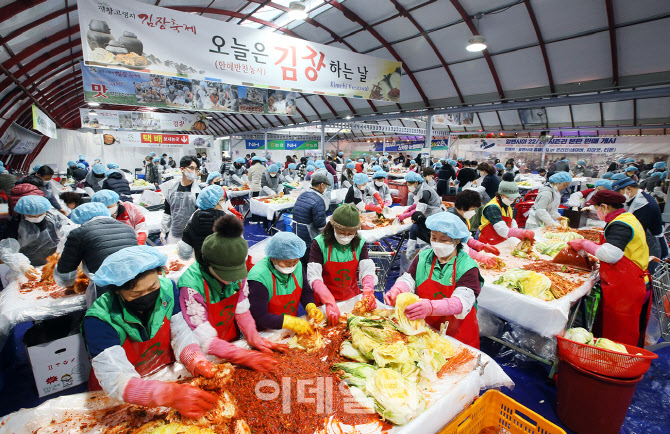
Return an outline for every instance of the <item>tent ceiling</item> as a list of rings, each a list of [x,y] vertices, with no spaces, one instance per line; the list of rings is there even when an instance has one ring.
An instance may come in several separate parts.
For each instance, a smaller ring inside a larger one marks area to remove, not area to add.
[[[222,135],[310,121],[379,114],[420,109],[483,105],[467,130],[518,130],[532,128],[522,124],[517,110],[504,110],[504,103],[494,111],[485,104],[591,93],[599,94],[613,91],[670,86],[670,59],[666,42],[670,39],[670,2],[663,0],[325,0],[306,0],[310,17],[304,21],[291,21],[286,13],[290,0],[141,0],[148,3],[268,31],[281,33],[380,57],[404,62],[400,104],[304,94],[297,103],[298,116],[212,114],[211,133]],[[0,72],[0,136],[13,120],[27,127],[31,120],[30,105],[36,101],[62,128],[80,128],[78,108],[85,107],[79,64],[82,57],[76,0],[40,0],[22,1],[0,0]],[[628,127],[670,124],[670,97],[592,103],[569,106],[548,106],[545,127]],[[477,32],[487,38],[488,49],[478,54],[465,51],[466,41]],[[401,120],[387,123],[416,127],[417,121]],[[111,105],[107,108],[138,109]]]

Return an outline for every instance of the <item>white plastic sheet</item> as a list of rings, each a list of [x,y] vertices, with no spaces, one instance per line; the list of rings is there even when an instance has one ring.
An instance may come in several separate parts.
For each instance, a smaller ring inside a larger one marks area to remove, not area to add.
[[[394,224],[384,227],[376,228],[369,230],[359,230],[358,232],[360,236],[364,238],[366,242],[373,243],[381,240],[384,238],[397,235],[410,229],[412,225],[411,221],[408,217],[405,221],[410,223],[400,224]],[[407,209],[407,207],[397,206],[389,208],[394,218],[396,217]]]
[[[286,210],[292,209],[295,205],[295,201],[291,202],[283,203],[275,204],[277,203],[265,203],[260,201],[253,197],[250,201],[250,210],[252,214],[264,217],[271,221],[274,217],[275,213]]]
[[[159,233],[161,229],[161,223],[162,217],[164,213],[162,209],[158,211],[148,211],[144,212],[145,222],[147,229],[148,234]]]
[[[511,388],[515,385],[498,364],[485,354],[448,337],[455,346],[467,348],[474,353],[482,356],[482,364],[486,364],[481,376],[477,370],[468,373],[446,376],[431,385],[433,389],[428,395],[428,408],[419,416],[404,426],[396,427],[386,432],[396,434],[405,434],[421,432],[436,432],[467,407],[477,397],[480,390],[504,386]],[[39,429],[39,434],[58,433],[101,433],[105,427],[97,426],[90,426],[82,430],[80,426],[82,422],[95,422],[91,416],[92,412],[109,408],[119,403],[106,397],[100,392],[89,392],[52,399],[33,409],[23,409],[9,415],[0,420],[0,425],[8,432],[19,434],[30,434]],[[161,370],[147,378],[165,381],[171,381],[190,376],[180,363],[176,363]],[[350,312],[361,295],[345,302],[338,303],[341,312]],[[279,340],[286,335],[286,331],[261,332],[262,336],[272,340]],[[326,432],[355,432],[339,424],[333,424],[332,429],[327,428]],[[366,432],[382,434],[381,427],[377,427]],[[244,339],[233,344],[248,348]],[[211,356],[207,356],[210,360],[217,361]],[[385,305],[378,303],[379,308]]]
[[[232,191],[228,189],[225,190],[228,199],[248,196],[250,194],[250,190],[244,190]]]

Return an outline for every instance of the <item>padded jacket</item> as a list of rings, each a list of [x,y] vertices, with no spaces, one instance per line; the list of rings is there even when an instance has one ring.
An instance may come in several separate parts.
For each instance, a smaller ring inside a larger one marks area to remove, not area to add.
[[[224,210],[210,209],[205,210],[199,209],[193,213],[185,228],[182,237],[182,241],[192,247],[197,260],[201,260],[201,248],[205,238],[213,233],[213,226],[215,221],[226,214]]]
[[[126,202],[132,202],[131,192],[129,182],[122,173],[117,171],[113,171],[103,182],[102,188],[107,190],[111,190],[116,192],[120,197],[121,201]]]
[[[15,214],[13,210],[16,204],[21,197],[29,195],[36,195],[46,197],[45,193],[41,189],[34,185],[29,183],[24,183],[22,184],[18,184],[10,190],[9,201],[9,215],[14,215]]]
[[[324,196],[312,188],[301,193],[293,209],[293,219],[297,224],[290,231],[296,233],[297,227],[297,235],[306,242],[307,246],[311,245],[311,242],[326,225],[326,206]]]

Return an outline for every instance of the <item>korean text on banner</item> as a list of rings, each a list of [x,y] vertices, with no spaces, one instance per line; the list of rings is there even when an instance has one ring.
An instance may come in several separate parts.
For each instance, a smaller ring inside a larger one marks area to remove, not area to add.
[[[0,154],[10,154],[21,155],[30,154],[37,147],[43,136],[33,132],[20,126],[15,123],[12,123],[0,139]]]
[[[583,153],[597,155],[602,155],[618,153],[625,154],[645,153],[652,154],[668,154],[670,150],[669,144],[670,140],[665,136],[622,136],[620,137],[571,137],[555,138],[546,143],[546,153]],[[498,152],[543,153],[544,142],[536,138],[520,138],[516,139],[502,138],[468,138],[455,140],[454,146],[458,146],[459,152],[475,151]]]
[[[105,129],[130,130],[149,131],[153,130],[162,131],[201,131],[207,128],[207,123],[206,115],[177,113],[148,112],[109,110],[95,109],[95,115],[90,115],[91,109],[80,109],[80,115],[82,124],[82,128]]]
[[[414,140],[410,141],[405,141],[395,142],[387,141],[384,148],[383,142],[374,142],[374,152],[382,152],[382,148],[387,152],[417,152],[421,151],[425,143],[423,140]],[[431,141],[431,146],[433,151],[442,150],[448,150],[448,145],[447,140],[437,139]]]
[[[198,148],[211,148],[214,142],[214,137],[209,135],[192,135],[166,134],[147,132],[123,131],[105,130],[100,136],[103,145],[134,147],[167,148],[171,147]]]
[[[310,150],[318,149],[318,141],[314,140],[308,140],[304,141],[296,140],[269,140],[267,147],[268,151],[273,150],[287,151]],[[263,149],[265,145],[264,140],[246,140],[245,143],[246,149]]]
[[[48,116],[33,104],[32,107],[32,111],[33,129],[41,132],[45,135],[51,138],[57,138],[57,130],[55,122],[51,120]]]
[[[221,21],[129,0],[78,0],[78,9],[85,64],[144,71],[149,73],[202,79],[209,77],[222,80],[226,83],[293,91],[399,102],[401,77],[401,63],[279,34],[266,30],[259,30]]]

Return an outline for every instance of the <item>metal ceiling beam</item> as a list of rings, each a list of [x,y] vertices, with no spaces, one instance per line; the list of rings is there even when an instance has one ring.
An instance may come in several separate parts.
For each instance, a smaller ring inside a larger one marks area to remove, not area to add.
[[[27,48],[16,54],[9,59],[4,63],[7,68],[11,69],[19,63],[43,49],[63,39],[65,39],[80,32],[78,27],[73,27],[58,32],[48,36],[32,44]],[[75,41],[75,43],[71,42],[67,43],[68,48],[81,45],[81,41]]]
[[[610,47],[611,55],[612,69],[613,85],[618,86],[619,77],[618,66],[617,41],[616,38],[616,26],[612,0],[605,0],[605,4],[606,8],[609,31]]]
[[[288,35],[299,38],[301,38],[291,31],[291,30],[268,21],[256,18],[252,16],[248,18],[248,20],[265,25],[274,29],[279,30]],[[207,13],[218,15],[222,15],[237,18],[241,18],[245,17],[245,14],[233,11],[215,8],[208,9],[207,8]],[[186,12],[200,12],[202,8],[201,7],[183,6],[171,6],[166,8]]]
[[[34,95],[26,89],[24,85],[3,65],[5,64],[0,64],[0,71],[4,74],[18,87],[27,95],[34,104],[48,116],[51,120],[55,122],[57,127],[61,127],[60,123],[56,120],[42,104],[36,99]]]
[[[540,28],[535,15],[534,11],[530,2],[530,0],[524,0],[525,5],[530,19],[534,29],[539,45],[547,73],[547,77],[550,91],[553,94],[555,90],[552,73],[547,53],[546,46],[543,39]]]
[[[7,5],[0,8],[0,16],[4,20],[8,20],[14,16],[31,8],[37,5],[45,2],[47,0],[34,0],[30,1],[15,1]]]

